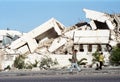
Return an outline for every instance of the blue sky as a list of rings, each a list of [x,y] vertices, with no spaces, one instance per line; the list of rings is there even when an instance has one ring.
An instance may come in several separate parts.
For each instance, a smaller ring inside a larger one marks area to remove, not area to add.
[[[98,11],[112,14],[116,13],[120,13],[120,0],[0,0],[0,29],[6,29],[8,28],[12,30],[17,30],[23,32],[28,32],[40,25],[47,21],[48,20],[53,17],[59,21],[63,24],[68,27],[73,25],[81,21],[87,21],[87,19],[85,17],[85,13],[83,12],[83,8],[91,9],[94,10]]]

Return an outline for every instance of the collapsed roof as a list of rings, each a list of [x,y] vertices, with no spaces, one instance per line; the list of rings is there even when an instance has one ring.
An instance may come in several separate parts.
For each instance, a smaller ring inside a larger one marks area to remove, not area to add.
[[[90,23],[91,25],[94,29],[98,29],[97,26],[100,27],[100,24],[102,29],[105,29],[105,27],[107,27],[108,26],[108,28],[106,28],[106,29],[114,29],[115,28],[115,25],[114,24],[112,24],[113,19],[112,19],[109,14],[101,13],[101,12],[97,12],[98,11],[88,10],[88,9],[83,9],[83,10],[86,13],[86,18],[88,18],[91,19],[92,21],[90,21]],[[96,26],[95,24],[97,24]],[[114,23],[114,22],[113,23]],[[103,25],[104,25],[104,26]],[[103,26],[103,27],[102,27]]]

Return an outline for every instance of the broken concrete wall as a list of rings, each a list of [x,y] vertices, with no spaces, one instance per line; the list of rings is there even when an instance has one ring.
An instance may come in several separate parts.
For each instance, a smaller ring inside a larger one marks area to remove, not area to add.
[[[68,60],[72,58],[72,55],[68,54],[69,55],[54,54],[46,54],[40,55],[35,53],[33,54],[28,55],[27,59],[24,61],[27,63],[32,62],[30,63],[35,63],[35,59],[36,60],[40,62],[42,57],[43,58],[44,56],[48,56],[46,57],[53,59],[51,60],[56,60],[58,63],[58,65],[51,67],[53,68],[57,68],[57,69],[65,67],[68,68],[71,66],[71,62]],[[92,57],[89,55],[84,55],[80,53],[78,53],[77,56],[78,60],[81,60],[83,58],[87,58],[88,60],[84,62],[88,62],[86,66],[89,65],[91,65],[92,64],[91,59],[92,61]]]
[[[82,31],[84,30],[78,30],[80,31],[75,31],[74,38],[74,43],[77,44],[107,44],[109,41],[110,31],[108,30],[88,30]]]
[[[112,19],[111,16],[108,14],[103,13],[91,10],[85,9],[82,10],[86,13],[86,18],[92,19],[91,20],[90,24],[93,28],[94,29],[100,29],[98,28],[105,29],[109,29],[113,30],[115,27],[115,25],[113,21],[113,17]],[[100,23],[101,23],[101,24],[100,25]]]

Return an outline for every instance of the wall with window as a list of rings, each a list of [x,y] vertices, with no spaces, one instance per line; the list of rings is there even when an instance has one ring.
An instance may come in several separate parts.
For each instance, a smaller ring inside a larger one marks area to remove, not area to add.
[[[108,65],[109,63],[109,57],[110,55],[108,49],[108,44],[76,44],[75,43],[74,48],[78,50],[78,54],[77,52],[78,56],[78,59],[86,58],[88,62],[87,64],[90,65],[92,62],[92,57],[93,59],[92,54],[92,53],[96,52],[94,51],[103,52],[103,54],[105,58],[104,61],[105,59],[105,65]]]
[[[108,52],[107,49],[107,45],[109,44],[75,44],[74,47],[76,49],[80,52],[93,52],[97,51]]]

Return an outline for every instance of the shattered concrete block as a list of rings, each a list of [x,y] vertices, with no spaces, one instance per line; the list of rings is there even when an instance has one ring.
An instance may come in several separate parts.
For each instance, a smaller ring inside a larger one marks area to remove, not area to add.
[[[48,50],[51,52],[53,52],[60,47],[64,45],[67,41],[65,38],[59,38],[55,39],[51,45]]]

